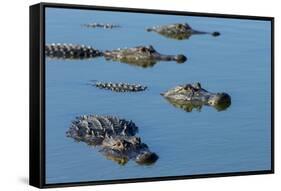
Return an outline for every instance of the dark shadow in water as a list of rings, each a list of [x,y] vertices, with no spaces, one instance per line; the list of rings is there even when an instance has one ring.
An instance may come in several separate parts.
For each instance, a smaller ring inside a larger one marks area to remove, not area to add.
[[[212,107],[216,109],[218,112],[221,111],[225,111],[231,104],[231,102],[226,102],[219,104],[217,104],[213,106],[207,105],[209,104],[204,104],[203,102],[195,101],[176,101],[172,99],[166,98],[165,98],[170,104],[177,108],[179,108],[185,111],[186,112],[193,112],[191,111],[195,110],[200,112],[204,106]]]

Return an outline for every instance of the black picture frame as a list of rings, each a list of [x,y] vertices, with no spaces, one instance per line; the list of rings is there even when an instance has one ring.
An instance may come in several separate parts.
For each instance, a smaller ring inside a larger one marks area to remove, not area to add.
[[[39,188],[47,188],[60,187],[75,186],[96,185],[105,184],[126,183],[170,180],[185,179],[218,177],[237,176],[247,175],[270,174],[274,173],[274,17],[267,17],[243,15],[204,13],[160,10],[128,8],[79,5],[67,4],[45,3],[40,3],[35,5],[30,6],[30,114],[30,137],[29,174],[29,184]],[[205,17],[227,18],[256,20],[271,21],[271,169],[269,170],[223,173],[203,174],[197,175],[175,176],[158,177],[150,178],[130,179],[95,181],[77,182],[46,184],[45,179],[45,98],[45,46],[45,8],[50,8],[48,7],[55,8],[80,9],[89,10],[97,10],[121,12],[148,13],[158,14],[194,16]]]

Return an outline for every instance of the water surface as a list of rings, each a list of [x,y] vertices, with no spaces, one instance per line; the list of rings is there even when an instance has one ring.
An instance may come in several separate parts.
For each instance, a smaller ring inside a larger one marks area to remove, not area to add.
[[[121,63],[106,60],[102,57],[88,60],[62,60],[46,59],[46,183],[57,183],[151,177],[202,174],[222,172],[238,172],[270,169],[270,130],[271,126],[270,75],[271,54],[270,43],[270,22],[264,21],[164,15],[78,10],[47,8],[46,13],[46,43],[58,42],[90,45],[101,50],[105,50],[151,44],[159,53],[172,54],[185,54],[189,60],[183,64],[178,64],[174,62],[159,62],[151,68],[143,68]],[[78,143],[64,136],[71,122],[76,116],[84,114],[116,115],[134,121],[139,127],[139,135],[145,143],[149,145],[150,149],[159,155],[159,159],[153,166],[141,166],[132,161],[123,166],[105,158],[101,153],[83,143]],[[177,84],[200,82],[204,89],[214,92],[226,92],[231,95],[232,103],[227,110],[219,112],[211,107],[204,107],[199,111],[186,112],[173,106],[159,95]],[[166,38],[155,33],[146,32],[145,28],[152,26],[177,22],[187,22],[195,29],[206,31],[219,31],[222,35],[215,38],[208,35],[201,35],[193,36],[189,39],[179,41]],[[136,83],[140,83],[149,87],[148,91],[136,93],[119,93],[98,89],[86,84],[91,80]],[[85,28],[80,25],[95,22],[119,24],[123,27],[109,30]]]

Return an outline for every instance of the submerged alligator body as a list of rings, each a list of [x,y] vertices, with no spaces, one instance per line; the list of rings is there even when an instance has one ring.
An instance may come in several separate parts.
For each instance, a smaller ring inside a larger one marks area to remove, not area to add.
[[[50,44],[46,44],[45,47],[45,54],[47,57],[59,59],[87,59],[101,56],[104,54],[102,52],[90,46],[81,45],[65,44],[57,43],[54,43]]]
[[[134,65],[142,67],[150,67],[154,65],[159,61],[175,61],[179,63],[184,63],[187,59],[184,55],[180,54],[181,55],[165,55],[158,52],[153,48],[154,47],[150,45],[148,46],[136,46],[138,47],[120,49],[109,51],[105,51],[104,53],[104,57],[108,60],[110,60],[117,61]]]
[[[205,105],[212,106],[218,110],[219,111],[221,111],[227,109],[231,104],[231,97],[226,93],[215,93],[209,92],[201,87],[200,83],[196,83],[194,84],[190,84],[180,85],[173,88],[162,94],[161,95],[165,97],[170,103],[176,107],[183,109],[188,112],[192,111],[193,107],[199,110]]]
[[[147,28],[147,31],[150,32],[152,31],[169,38],[180,40],[187,39],[191,36],[195,34],[209,34],[213,36],[218,36],[221,34],[218,32],[208,32],[198,31],[193,29],[186,23],[177,23],[175,24],[165,25],[159,26],[155,26],[151,28]]]
[[[96,23],[92,23],[88,24],[84,24],[83,26],[91,28],[103,28],[107,29],[118,28],[121,26],[119,25],[114,24],[110,24]]]
[[[68,131],[66,132],[67,136],[72,138],[79,142],[81,141],[91,146],[96,146],[100,147],[100,152],[104,154],[107,158],[112,160],[118,163],[123,165],[127,163],[130,159],[135,160],[139,164],[144,164],[149,165],[154,163],[158,158],[157,154],[151,152],[146,144],[141,141],[140,137],[136,136],[137,131],[138,133],[138,128],[133,122],[113,116],[88,115],[84,115],[76,118],[72,123]]]
[[[117,92],[136,92],[145,91],[147,88],[147,86],[145,86],[138,84],[119,83],[106,82],[92,81],[92,85],[94,85],[96,87],[101,89],[105,89]]]

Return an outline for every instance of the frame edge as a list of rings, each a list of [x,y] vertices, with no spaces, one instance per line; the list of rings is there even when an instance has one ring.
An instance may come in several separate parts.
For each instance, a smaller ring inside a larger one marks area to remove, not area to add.
[[[41,147],[42,139],[41,138],[42,132],[40,123],[41,123],[40,115],[41,111],[40,94],[41,85],[40,80],[41,76],[40,71],[41,65],[40,56],[41,48],[40,50],[41,32],[40,22],[41,16],[41,4],[36,4],[29,7],[29,60],[29,73],[30,71],[29,78],[29,125],[29,185],[39,188],[43,188],[42,179],[42,171],[41,164],[42,166],[41,153]]]
[[[30,17],[30,134],[33,133],[33,141],[31,135],[30,139],[30,185],[40,188],[52,188],[76,186],[104,185],[109,184],[132,183],[162,181],[178,180],[202,178],[216,178],[234,176],[257,175],[274,174],[274,17],[241,15],[236,15],[213,13],[202,13],[182,11],[161,10],[134,8],[113,7],[105,6],[83,5],[70,4],[52,3],[44,3],[46,2],[30,6],[30,12],[35,10],[39,12],[36,19]],[[42,62],[44,46],[43,46],[45,35],[42,27],[43,17],[42,19],[43,12],[46,7],[61,8],[72,8],[104,10],[110,11],[129,12],[149,13],[153,12],[157,14],[186,15],[197,16],[237,19],[264,20],[271,21],[271,48],[271,88],[272,113],[271,136],[271,169],[262,171],[243,172],[225,173],[214,174],[194,175],[167,177],[160,177],[137,179],[132,179],[101,181],[77,182],[64,183],[46,184],[45,179],[45,164],[44,166],[45,161],[44,154],[45,156],[44,139],[45,133],[44,124],[42,127],[42,119],[40,115],[42,115],[42,96],[41,92],[44,91],[44,86],[42,83],[42,71],[45,70]],[[34,161],[36,164],[31,164],[32,157],[39,158],[38,160]],[[37,125],[32,125],[32,120],[38,122]],[[32,98],[38,99],[39,102],[32,100]],[[39,104],[34,107],[34,103]],[[35,178],[34,173],[38,174]],[[36,57],[36,61],[34,61],[34,57]],[[35,146],[31,144],[35,142]],[[32,81],[34,78],[36,82]],[[37,148],[31,152],[35,147]],[[39,38],[36,40],[33,38]]]

